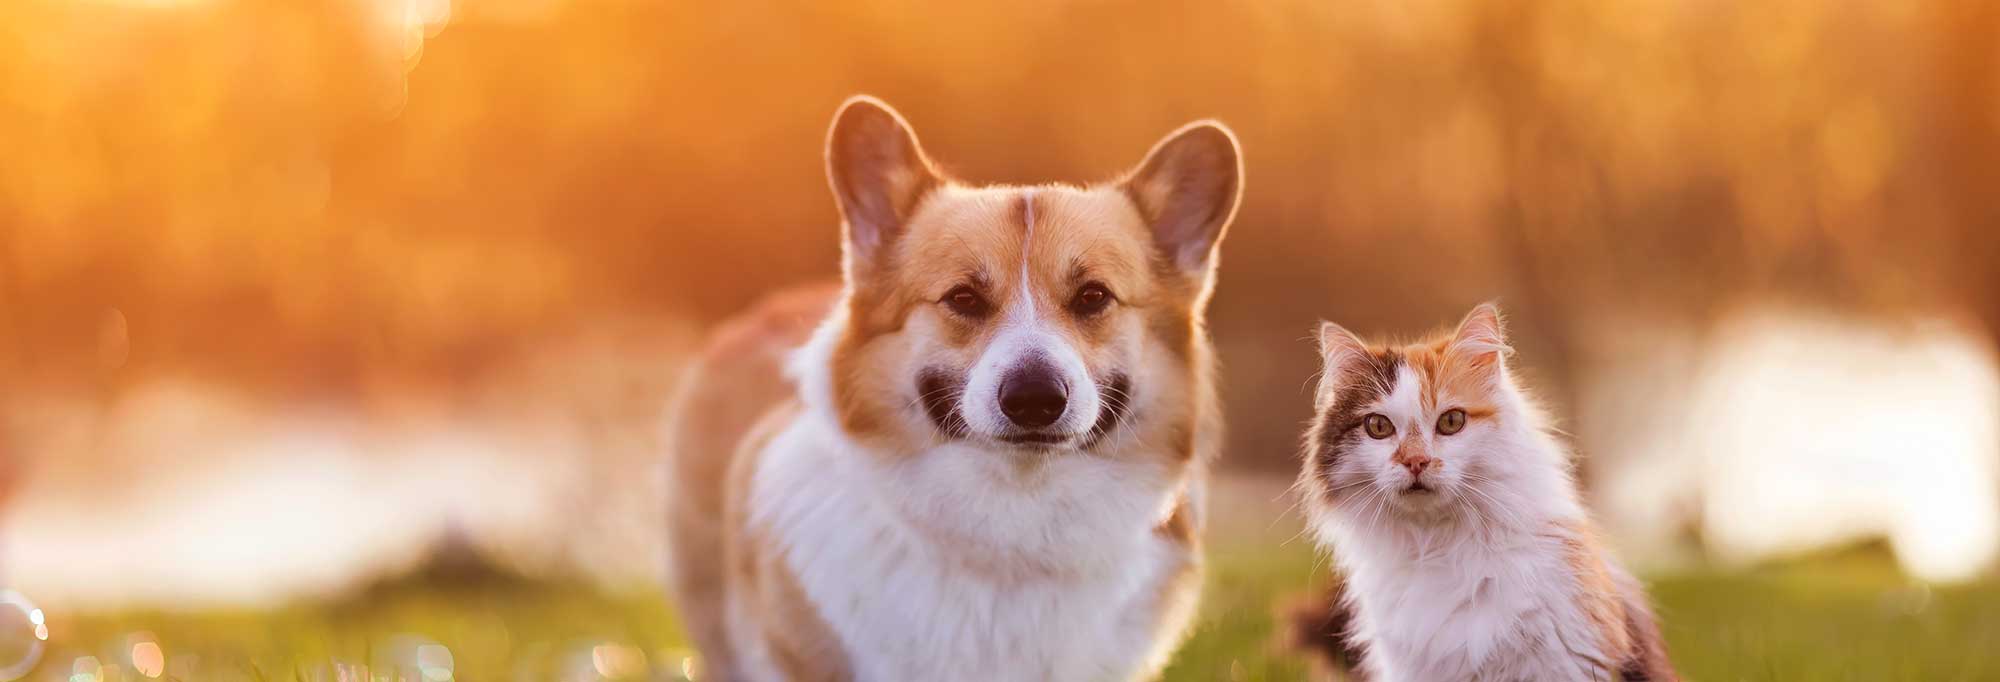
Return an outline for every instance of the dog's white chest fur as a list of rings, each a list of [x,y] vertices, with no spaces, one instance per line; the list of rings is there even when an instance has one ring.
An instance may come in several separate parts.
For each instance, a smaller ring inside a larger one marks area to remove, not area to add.
[[[885,464],[847,444],[824,418],[807,414],[772,441],[752,482],[750,522],[767,530],[802,590],[843,645],[856,680],[1126,680],[1159,658],[1161,583],[1190,560],[1185,550],[1151,532],[1164,491],[1123,466],[1095,457],[1061,456],[1049,462],[1032,489],[1004,481],[1002,454],[975,450],[927,453],[907,463]]]

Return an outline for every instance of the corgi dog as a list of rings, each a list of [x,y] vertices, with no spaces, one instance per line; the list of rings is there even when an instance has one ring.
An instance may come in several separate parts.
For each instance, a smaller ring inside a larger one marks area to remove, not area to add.
[[[1242,171],[1235,135],[1215,122],[1195,122],[1160,141],[1136,168],[1113,181],[1090,185],[972,186],[941,174],[902,117],[879,100],[857,96],[838,109],[825,149],[828,179],[843,220],[843,287],[784,294],[721,329],[684,384],[670,432],[672,589],[704,663],[704,680],[1125,680],[1157,676],[1180,641],[1198,601],[1204,474],[1222,436],[1205,321],[1221,241],[1239,203]]]
[[[1341,640],[1318,646],[1332,658],[1359,659],[1366,678],[1381,681],[1671,680],[1676,678],[1642,588],[1601,547],[1575,489],[1566,451],[1553,437],[1541,412],[1507,368],[1508,345],[1498,309],[1488,303],[1471,310],[1454,331],[1408,345],[1370,345],[1337,324],[1324,323],[1319,332],[1324,372],[1316,393],[1316,417],[1305,439],[1305,460],[1299,482],[1312,532],[1334,553],[1346,596],[1326,621],[1345,630],[1317,634]]]

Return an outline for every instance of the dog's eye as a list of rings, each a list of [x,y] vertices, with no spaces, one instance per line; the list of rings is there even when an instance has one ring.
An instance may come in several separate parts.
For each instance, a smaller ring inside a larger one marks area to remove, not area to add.
[[[1437,432],[1442,435],[1451,435],[1459,432],[1466,425],[1467,415],[1462,409],[1451,409],[1440,416],[1436,425]]]
[[[1395,429],[1392,423],[1386,416],[1379,414],[1369,414],[1364,419],[1363,424],[1365,432],[1373,439],[1384,439],[1394,435]]]
[[[1074,313],[1081,316],[1093,315],[1103,311],[1114,300],[1107,288],[1100,283],[1092,282],[1085,285],[1078,290],[1071,301],[1069,306]]]
[[[941,301],[955,313],[963,316],[976,318],[985,316],[989,307],[985,298],[969,286],[959,286],[948,292]]]

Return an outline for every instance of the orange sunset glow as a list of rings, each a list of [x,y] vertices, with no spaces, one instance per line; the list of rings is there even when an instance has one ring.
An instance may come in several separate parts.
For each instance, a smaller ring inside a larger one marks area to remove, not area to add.
[[[858,92],[893,102],[952,175],[974,183],[1091,182],[1120,175],[1166,132],[1201,117],[1228,123],[1243,145],[1244,190],[1209,311],[1228,425],[1217,527],[1278,550],[1215,544],[1220,589],[1168,679],[1306,679],[1311,669],[1276,653],[1272,604],[1328,579],[1286,505],[1320,360],[1308,339],[1321,318],[1376,336],[1415,335],[1490,299],[1505,307],[1525,380],[1553,409],[1605,535],[1685,623],[1667,631],[1690,679],[1774,669],[1774,679],[1818,679],[1811,652],[1885,633],[1926,632],[1894,660],[1923,679],[1992,679],[2000,665],[1963,651],[1993,633],[2000,518],[2000,1],[1898,3],[1458,0],[1161,4],[1135,1],[706,3],[671,0],[11,0],[0,4],[0,596],[0,680],[235,679],[215,666],[234,655],[310,680],[393,669],[417,679],[697,679],[700,663],[662,596],[661,431],[676,383],[707,332],[774,290],[838,279],[841,242],[822,151],[834,107]],[[1826,597],[1751,613],[1736,594]]]

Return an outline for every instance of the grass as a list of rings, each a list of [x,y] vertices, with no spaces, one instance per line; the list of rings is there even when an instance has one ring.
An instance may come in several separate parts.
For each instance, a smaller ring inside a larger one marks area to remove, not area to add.
[[[51,614],[52,648],[33,680],[70,679],[77,656],[96,656],[109,682],[132,667],[129,653],[135,632],[155,639],[171,659],[167,677],[190,680],[337,680],[342,667],[373,663],[374,673],[404,668],[414,680],[418,645],[433,641],[449,647],[460,681],[596,679],[599,660],[627,667],[620,679],[676,680],[687,649],[667,603],[656,593],[609,594],[578,584],[524,580],[490,572],[432,570],[387,582],[348,598],[261,611],[141,612],[111,614]],[[1742,572],[1700,572],[1651,580],[1676,663],[1689,679],[1711,682],[1770,680],[2000,680],[2000,583],[1932,589],[1902,579],[1881,548],[1866,548]],[[1214,537],[1203,614],[1167,675],[1169,680],[1305,680],[1307,667],[1273,648],[1273,604],[1326,581],[1325,568],[1304,541],[1280,543],[1289,530],[1268,528]]]
[[[1885,548],[1871,546],[1743,571],[1704,570],[1648,580],[1677,667],[1686,679],[1707,682],[1816,681],[1919,682],[2000,680],[2000,581],[1935,589],[1903,578]],[[1167,676],[1175,680],[1306,680],[1307,668],[1272,648],[1272,603],[1326,583],[1325,566],[1304,549],[1289,547],[1282,550],[1215,551],[1201,621]]]
[[[1969,586],[1933,588],[1902,578],[1885,550],[1877,545],[1738,573],[1704,573],[1656,579],[1650,583],[1677,664],[1690,679],[1714,681],[1743,680],[2000,680],[2000,583],[1992,580]]]

